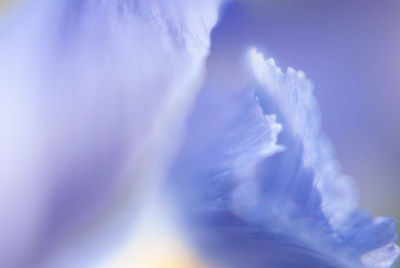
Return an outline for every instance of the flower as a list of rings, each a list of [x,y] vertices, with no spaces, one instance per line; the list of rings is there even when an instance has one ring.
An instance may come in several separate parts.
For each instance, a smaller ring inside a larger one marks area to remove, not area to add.
[[[236,79],[216,76],[201,86],[212,26],[216,23],[219,0],[58,0],[27,0],[0,22],[0,75],[6,79],[0,79],[1,193],[0,218],[5,219],[0,226],[0,267],[123,267],[146,268],[165,265],[232,267],[389,267],[399,254],[393,220],[386,218],[375,219],[358,208],[353,188],[348,179],[341,176],[328,141],[320,132],[317,103],[312,94],[312,86],[303,73],[289,69],[284,75],[272,60],[265,61],[262,55],[254,50],[250,50],[248,74],[240,67],[235,74],[246,79],[243,84],[235,83]]]
[[[396,243],[395,222],[388,217],[374,219],[365,211],[358,208],[356,195],[349,179],[341,175],[333,155],[330,143],[320,131],[318,105],[312,93],[312,85],[303,72],[289,68],[285,74],[277,67],[272,59],[266,61],[255,49],[251,49],[247,56],[250,63],[250,77],[240,92],[234,91],[227,78],[217,77],[206,85],[195,106],[183,146],[170,177],[171,188],[182,208],[182,218],[186,223],[190,240],[203,255],[223,267],[389,267],[400,253]]]

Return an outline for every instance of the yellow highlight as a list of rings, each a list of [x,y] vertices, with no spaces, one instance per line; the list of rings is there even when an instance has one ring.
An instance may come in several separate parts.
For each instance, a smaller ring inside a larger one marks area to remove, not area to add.
[[[166,241],[162,239],[164,241],[156,241],[159,243],[156,244],[143,241],[135,246],[129,248],[116,260],[112,261],[110,268],[212,268],[208,265],[207,265],[201,261],[187,248],[182,245],[178,245],[175,241]]]
[[[157,262],[153,263],[149,263],[147,268],[208,268],[203,264],[202,264],[198,261],[188,256],[185,256],[171,255],[168,260],[160,260]]]
[[[0,0],[0,8],[1,8],[5,5],[10,3],[12,1],[10,0]]]
[[[131,234],[132,239],[119,251],[108,259],[101,268],[210,268],[215,266],[213,266],[205,262],[187,242],[179,226],[174,220],[173,214],[165,200],[157,201],[143,208],[143,214],[139,216]]]
[[[1,14],[1,13],[5,12],[13,5],[18,1],[14,0],[0,0],[0,16]]]

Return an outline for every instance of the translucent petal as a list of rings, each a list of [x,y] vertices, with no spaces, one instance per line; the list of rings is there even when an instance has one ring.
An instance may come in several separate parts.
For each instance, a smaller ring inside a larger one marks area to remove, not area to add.
[[[306,267],[372,267],[383,264],[390,265],[398,256],[394,223],[390,218],[380,218],[373,220],[369,214],[358,209],[357,196],[349,178],[341,175],[334,158],[330,144],[321,132],[319,124],[319,113],[316,101],[312,94],[312,86],[303,73],[289,68],[285,74],[270,60],[265,61],[261,54],[252,49],[249,54],[254,80],[247,83],[239,93],[226,83],[229,77],[214,77],[217,82],[206,85],[189,120],[189,126],[184,143],[172,173],[170,182],[182,209],[189,236],[200,252],[217,263],[217,267],[292,267],[297,264]],[[258,139],[262,124],[263,114],[273,114],[269,129],[282,129],[272,127],[276,120],[284,127],[276,140],[277,132]],[[265,145],[273,150],[274,154],[258,154]],[[249,113],[256,104],[258,113]],[[253,160],[243,162],[241,158]]]
[[[205,57],[208,52],[210,30],[216,22],[219,1],[147,0],[57,0],[26,0],[0,21],[0,135],[5,146],[0,149],[0,176],[7,179],[2,183],[1,192],[7,202],[1,202],[0,217],[6,220],[0,227],[0,235],[13,243],[0,245],[1,261],[22,261],[32,257],[39,258],[51,249],[58,250],[54,245],[69,239],[69,235],[113,213],[104,207],[119,208],[122,203],[130,207],[137,193],[152,188],[146,184],[158,184],[179,141],[182,123],[190,104],[196,96],[203,71]],[[1,267],[13,267],[12,263],[0,263]],[[128,200],[122,200],[121,196],[133,196]],[[31,268],[30,263],[20,265]]]
[[[387,249],[387,254],[380,253],[381,260],[374,259],[378,263],[385,263],[390,265],[397,257],[394,244],[397,238],[394,221],[389,218],[379,218],[372,220],[368,215],[362,223],[349,227],[349,223],[353,220],[353,215],[359,214],[357,206],[357,197],[349,179],[342,176],[337,169],[330,145],[320,131],[319,122],[319,113],[316,102],[312,94],[312,85],[305,77],[304,73],[288,68],[286,75],[276,66],[273,60],[264,60],[262,55],[251,49],[249,55],[254,72],[258,81],[277,106],[284,119],[284,125],[290,128],[295,138],[301,143],[303,150],[301,169],[310,169],[312,173],[312,184],[319,193],[321,200],[320,206],[325,217],[329,222],[330,231],[334,236],[329,239],[343,248],[348,247],[359,256],[364,253],[378,249]],[[321,245],[316,248],[320,250],[325,246]],[[347,232],[353,232],[350,237]],[[337,240],[337,236],[342,238]],[[304,196],[304,192],[300,195]]]

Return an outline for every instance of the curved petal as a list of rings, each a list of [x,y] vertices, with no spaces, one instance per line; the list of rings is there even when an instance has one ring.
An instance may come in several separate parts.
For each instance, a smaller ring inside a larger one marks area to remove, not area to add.
[[[263,89],[273,100],[277,105],[288,127],[290,127],[294,137],[299,140],[302,145],[302,168],[311,170],[313,174],[312,182],[313,186],[318,192],[321,198],[320,206],[324,216],[328,221],[332,236],[329,240],[343,248],[349,247],[349,251],[353,251],[362,264],[368,267],[376,267],[367,256],[373,255],[382,259],[374,259],[375,263],[385,263],[387,267],[391,265],[399,254],[399,250],[395,243],[397,238],[394,221],[386,216],[374,220],[367,214],[359,211],[355,192],[348,178],[344,178],[339,172],[329,144],[320,131],[317,105],[312,93],[312,87],[309,81],[305,79],[304,73],[288,68],[286,75],[276,66],[273,60],[264,60],[262,54],[258,53],[253,49],[249,55],[255,76]],[[361,222],[358,215],[363,215]],[[381,252],[377,254],[367,252]]]
[[[22,262],[25,267],[32,266],[23,261],[39,258],[70,240],[70,234],[98,222],[98,218],[124,203],[131,207],[132,199],[119,201],[118,205],[110,205],[114,199],[128,195],[118,193],[130,191],[132,197],[144,181],[160,181],[179,140],[181,125],[189,106],[196,94],[203,70],[204,59],[208,52],[210,31],[217,19],[218,0],[195,1],[171,0],[113,0],[109,1],[87,0],[31,1],[27,0],[1,21],[0,34],[0,82],[1,136],[5,145],[1,150],[1,192],[10,196],[0,207],[0,217],[9,220],[0,225],[0,234],[12,243],[1,243],[0,267],[13,267],[13,261]],[[84,237],[91,232],[84,231],[79,236]]]
[[[394,224],[390,218],[379,218],[373,221],[369,214],[358,209],[357,197],[349,180],[340,174],[329,143],[320,130],[317,103],[312,94],[312,86],[303,73],[289,68],[285,74],[276,66],[273,60],[265,61],[261,54],[252,49],[249,58],[254,76],[240,92],[234,92],[223,76],[218,83],[206,85],[189,120],[189,126],[183,146],[170,177],[173,192],[181,206],[188,234],[199,251],[222,267],[292,267],[296,264],[306,267],[376,267],[383,264],[389,266],[396,258],[398,254]],[[277,135],[283,125],[283,129],[278,139],[284,147],[276,145]],[[266,146],[272,153],[260,154]],[[264,114],[274,114],[267,121]],[[247,158],[252,161],[239,161]]]

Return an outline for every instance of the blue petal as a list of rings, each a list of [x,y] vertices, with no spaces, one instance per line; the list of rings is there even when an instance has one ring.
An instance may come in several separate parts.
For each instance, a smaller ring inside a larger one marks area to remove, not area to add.
[[[253,50],[249,53],[254,79],[237,94],[221,77],[219,82],[206,85],[195,106],[180,154],[171,174],[170,182],[179,201],[193,241],[203,253],[224,267],[292,267],[296,263],[302,267],[373,267],[370,256],[380,256],[380,260],[372,259],[376,263],[389,265],[397,258],[398,252],[393,222],[385,217],[373,221],[370,216],[358,210],[356,194],[350,180],[340,174],[329,143],[320,131],[317,103],[312,94],[312,86],[303,73],[289,68],[285,75],[272,60],[265,61],[262,55]],[[274,127],[276,119],[284,127],[278,139],[282,145],[276,145],[276,136],[282,127]],[[274,153],[264,155],[259,152],[266,147]],[[274,114],[266,125],[264,114]],[[276,130],[267,135],[260,135],[272,129]]]
[[[321,197],[320,206],[325,218],[329,223],[330,231],[334,235],[328,240],[343,248],[347,247],[356,254],[358,259],[367,267],[374,267],[364,261],[364,254],[379,249],[387,249],[387,254],[381,254],[381,260],[374,260],[378,263],[385,263],[387,268],[397,258],[399,251],[395,243],[397,237],[395,231],[395,222],[389,218],[379,218],[375,220],[361,212],[358,212],[356,195],[349,179],[340,175],[328,142],[320,131],[317,105],[312,93],[312,85],[305,78],[304,73],[295,71],[289,68],[286,74],[282,73],[272,60],[264,61],[263,56],[252,49],[249,55],[256,78],[266,93],[278,106],[287,125],[292,131],[294,137],[299,140],[303,147],[302,164],[303,168],[312,170],[312,185]],[[354,232],[347,240],[337,239],[345,234],[349,237],[349,233]],[[364,217],[353,219],[355,214],[362,215]]]

